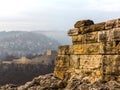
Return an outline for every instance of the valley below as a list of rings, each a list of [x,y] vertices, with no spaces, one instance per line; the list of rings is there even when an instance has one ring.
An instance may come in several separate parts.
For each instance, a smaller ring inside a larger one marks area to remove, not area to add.
[[[25,58],[27,57],[22,57],[19,59],[14,59],[11,61],[1,61],[0,64],[0,85],[3,85],[11,83],[17,85],[21,85],[28,81],[32,80],[33,78],[38,76],[41,75],[47,74],[49,73],[53,73],[54,67],[54,63],[56,54],[52,55],[47,55],[37,56],[31,59]]]

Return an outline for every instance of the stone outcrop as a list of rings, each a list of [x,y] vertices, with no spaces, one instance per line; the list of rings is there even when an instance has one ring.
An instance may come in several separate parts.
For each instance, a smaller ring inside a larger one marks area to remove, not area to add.
[[[65,88],[66,84],[67,83],[57,78],[53,77],[53,74],[45,74],[47,75],[37,77],[32,80],[33,81],[28,82],[24,85],[17,87],[17,90],[56,90],[60,89],[60,90],[64,88]]]
[[[31,81],[24,84],[25,85],[17,86],[13,84],[8,84],[4,86],[0,86],[0,90],[120,90],[120,24],[119,26],[120,22],[119,18],[118,19],[112,20],[102,23],[96,24],[91,20],[87,20],[79,21],[74,25],[75,29],[71,29],[68,31],[68,35],[72,37],[72,45],[60,46],[58,49],[58,54],[56,58],[56,62],[54,70],[54,74],[49,74],[40,76],[35,78]]]
[[[83,79],[78,78],[80,79],[74,77],[74,78],[69,79],[69,81],[67,82],[65,81],[54,77],[53,74],[48,74],[46,75],[42,75],[38,77],[36,77],[31,81],[24,84],[25,85],[17,86],[12,84],[8,84],[4,86],[0,86],[0,90],[120,90],[120,85],[119,83],[115,81],[111,81],[105,82],[98,81],[92,84],[88,81]]]
[[[94,24],[95,23],[91,20],[84,20],[76,22],[74,26],[76,28],[68,30],[68,35],[71,36],[72,40],[72,45],[60,46],[58,49],[58,55],[56,59],[56,63],[54,71],[54,76],[64,80],[65,79],[66,80],[70,79],[73,75],[76,76],[84,78],[93,83],[100,80],[105,81],[115,80],[116,81],[120,81],[120,19],[116,19],[112,20],[108,20],[110,21]]]

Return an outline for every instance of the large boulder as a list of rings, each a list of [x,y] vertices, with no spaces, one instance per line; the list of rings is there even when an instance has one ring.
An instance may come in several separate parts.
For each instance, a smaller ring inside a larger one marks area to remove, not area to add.
[[[93,21],[88,19],[89,20],[85,20],[77,21],[74,26],[75,28],[79,28],[85,26],[89,26],[95,23]]]

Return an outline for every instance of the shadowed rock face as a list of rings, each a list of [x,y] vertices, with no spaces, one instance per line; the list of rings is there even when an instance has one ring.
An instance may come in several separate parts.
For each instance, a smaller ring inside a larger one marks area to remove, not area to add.
[[[40,75],[49,74],[47,73],[52,73],[54,69],[54,65],[48,65],[37,63],[39,64],[7,64],[9,65],[4,64],[0,65],[0,85],[3,85],[11,83],[14,84],[19,85],[23,84],[28,81],[32,80],[33,78],[38,76]]]
[[[81,77],[86,78],[90,81],[89,82],[93,83],[97,81],[102,80],[106,81],[113,80],[120,81],[120,19],[116,19],[112,20],[109,20],[109,21],[96,24],[94,24],[92,20],[84,20],[76,22],[74,26],[76,28],[68,30],[68,35],[72,37],[72,45],[60,46],[58,49],[58,55],[56,59],[56,62],[54,72],[54,76],[64,80],[64,79],[68,79],[73,75]]]
[[[10,84],[8,83],[19,85],[23,84],[28,81],[32,80],[33,78],[38,76],[40,75],[44,75],[49,73],[53,73],[54,69],[54,64],[55,58],[57,53],[55,53],[51,55],[47,55],[37,56],[31,59],[29,59],[25,57],[23,57],[19,59],[15,59],[11,61],[4,61],[0,62],[0,85],[1,85]]]

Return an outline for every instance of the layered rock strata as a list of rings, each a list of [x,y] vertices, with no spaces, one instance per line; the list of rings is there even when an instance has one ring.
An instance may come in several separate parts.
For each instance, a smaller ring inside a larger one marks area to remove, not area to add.
[[[120,81],[120,19],[115,19],[113,20],[108,20],[110,21],[94,24],[95,23],[91,20],[84,20],[76,22],[74,26],[76,28],[68,30],[68,35],[71,36],[72,40],[72,45],[60,46],[58,49],[58,55],[56,59],[56,63],[54,71],[54,76],[59,78],[62,79],[69,79],[72,75],[78,76],[83,78],[87,78],[91,83],[94,83],[96,81],[101,80],[105,81],[114,80]]]

